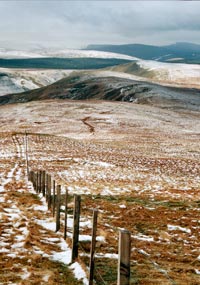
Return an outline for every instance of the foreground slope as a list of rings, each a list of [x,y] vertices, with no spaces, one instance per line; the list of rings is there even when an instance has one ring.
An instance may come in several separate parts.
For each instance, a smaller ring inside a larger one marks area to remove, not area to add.
[[[200,260],[199,243],[200,158],[199,145],[199,112],[184,109],[170,110],[147,105],[131,104],[125,102],[91,101],[44,100],[0,106],[0,140],[1,196],[0,205],[2,221],[2,238],[0,258],[1,268],[6,269],[1,271],[0,280],[17,284],[32,282],[43,284],[48,280],[49,284],[79,284],[74,281],[69,281],[69,272],[65,279],[66,268],[63,263],[52,262],[51,257],[60,253],[58,236],[41,227],[41,221],[53,222],[49,214],[44,212],[39,199],[31,192],[25,178],[26,173],[25,156],[25,129],[28,133],[29,166],[32,170],[45,169],[61,185],[64,191],[66,186],[70,195],[80,194],[82,198],[81,219],[85,225],[82,233],[87,236],[90,232],[91,208],[99,207],[98,235],[105,237],[97,246],[95,260],[96,264],[95,279],[97,285],[101,285],[103,280],[110,285],[116,284],[117,268],[117,242],[119,229],[126,228],[131,232],[131,284],[150,285],[166,284],[198,285]],[[88,243],[84,242],[79,250],[81,258],[88,267]],[[68,220],[68,231],[70,236],[72,228]],[[66,247],[63,261],[67,259]],[[73,212],[69,204],[69,215]],[[20,253],[20,258],[16,257]]]

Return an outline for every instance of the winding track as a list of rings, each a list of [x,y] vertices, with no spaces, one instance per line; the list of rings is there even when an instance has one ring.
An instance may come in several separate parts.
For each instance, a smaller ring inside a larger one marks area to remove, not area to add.
[[[80,121],[84,122],[82,123],[85,124],[89,129],[90,133],[94,134],[95,132],[95,127],[89,123],[88,122],[89,118],[90,119],[89,115],[88,117],[86,117]]]

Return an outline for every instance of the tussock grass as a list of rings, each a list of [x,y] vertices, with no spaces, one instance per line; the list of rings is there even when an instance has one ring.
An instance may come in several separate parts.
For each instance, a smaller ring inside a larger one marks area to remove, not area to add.
[[[68,214],[73,214],[73,194],[77,194],[86,186],[88,190],[88,194],[82,194],[81,209],[81,216],[91,221],[93,208],[99,208],[97,235],[105,238],[105,242],[97,242],[96,253],[117,253],[119,228],[126,228],[132,233],[131,268],[131,284],[151,285],[160,284],[198,285],[200,276],[194,271],[200,267],[198,247],[199,241],[199,186],[197,176],[199,168],[199,162],[194,158],[179,155],[171,157],[167,151],[161,156],[159,152],[154,157],[154,151],[148,152],[150,147],[136,141],[126,145],[118,142],[82,142],[53,136],[37,135],[32,134],[29,139],[30,155],[30,166],[32,170],[43,169],[48,171],[58,183],[69,187],[69,207]],[[46,243],[48,236],[57,237],[54,233],[45,230],[35,223],[34,218],[43,219],[44,213],[39,211],[35,212],[31,206],[42,204],[37,196],[26,192],[26,183],[22,181],[9,181],[5,187],[6,193],[5,202],[0,205],[3,220],[7,223],[8,219],[3,210],[7,203],[11,198],[28,219],[22,219],[18,225],[17,231],[26,226],[29,232],[25,240],[25,247],[28,251],[22,259],[9,258],[5,261],[1,258],[1,264],[5,264],[5,280],[14,280],[13,275],[8,276],[6,271],[12,268],[11,261],[16,260],[20,265],[20,260],[31,274],[29,280],[23,282],[17,274],[22,273],[19,268],[15,278],[24,284],[42,284],[44,275],[50,275],[48,284],[79,284],[73,278],[68,282],[68,268],[60,263],[53,262],[39,254],[32,252],[33,247],[38,248],[44,253],[49,254],[53,251],[59,251],[58,244]],[[109,285],[116,284],[117,260],[105,258],[96,258],[96,267]],[[1,160],[3,177],[6,177],[10,170],[20,158],[14,157],[12,161],[5,159]],[[80,242],[79,253],[89,253],[90,242]],[[80,230],[80,234],[91,234],[91,229],[86,227]],[[88,256],[81,256],[81,260],[88,266],[89,262]],[[95,277],[97,285],[103,284],[101,279],[96,273]],[[106,168],[95,162],[105,162],[112,165]],[[168,224],[181,227],[169,231]],[[2,140],[6,139],[13,148],[12,140],[5,136]],[[23,136],[17,135],[19,142],[23,144]],[[104,189],[108,189],[111,193],[102,195]],[[152,143],[153,135],[145,134]],[[3,225],[0,229],[2,234],[4,229],[10,228]],[[10,236],[9,242],[13,242],[15,236]],[[60,175],[64,171],[68,171],[68,175]],[[67,242],[71,247],[71,239],[67,238]],[[51,213],[45,213],[45,217],[50,217]],[[64,198],[62,194],[62,205],[64,205]],[[17,192],[22,189],[24,193]]]

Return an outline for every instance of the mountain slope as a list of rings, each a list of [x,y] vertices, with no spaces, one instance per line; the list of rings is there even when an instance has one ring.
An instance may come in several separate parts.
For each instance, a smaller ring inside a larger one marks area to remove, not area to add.
[[[200,45],[191,43],[183,42],[177,42],[177,43],[165,46],[164,47],[169,50],[171,51],[185,54],[189,54],[197,52],[198,54],[200,51]]]
[[[19,69],[14,69],[0,68],[0,96],[13,93],[18,93],[46,86],[55,82],[69,75],[72,72],[69,70],[41,70]]]
[[[131,56],[133,56],[144,59],[152,59],[158,57],[160,57],[165,55],[169,52],[163,47],[159,47],[151,45],[137,44],[126,44],[124,45],[88,45],[86,49],[87,50],[93,50],[111,52],[125,54]]]
[[[124,78],[113,77],[97,73],[79,72],[61,80],[49,86],[26,92],[19,94],[14,94],[2,96],[0,98],[0,103],[1,105],[13,103],[19,103],[33,101],[37,100],[56,99],[85,100],[91,99],[94,100],[104,100],[121,101],[132,102],[140,104],[148,104],[165,108],[179,108],[195,110],[200,110],[200,100],[199,91],[194,89],[165,87],[150,83],[137,81]]]

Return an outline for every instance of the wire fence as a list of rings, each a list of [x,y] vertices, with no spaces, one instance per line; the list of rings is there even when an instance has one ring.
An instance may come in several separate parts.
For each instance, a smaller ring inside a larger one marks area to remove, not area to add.
[[[65,201],[64,210],[65,213],[64,218],[65,216],[64,225],[65,223],[64,232],[64,237],[66,240],[67,232],[66,234],[67,227],[68,195],[67,190],[65,194],[61,194],[61,186],[57,184],[55,180],[47,173],[43,170],[39,170],[35,172],[29,171],[28,178],[32,183],[36,193],[41,194],[45,197],[48,205],[48,209],[51,210],[52,214],[55,218],[56,225],[55,226],[55,232],[60,231],[61,227],[61,205],[63,208],[63,201]],[[79,241],[79,232],[81,200],[81,195],[74,195],[74,206],[72,244],[72,253],[71,262],[75,262],[78,257],[78,249],[81,249],[83,253],[88,256],[88,254]],[[118,279],[118,285],[125,284],[129,284],[130,276],[130,233],[127,231],[129,234],[128,240],[124,240],[121,245],[121,255],[119,254]],[[101,281],[101,284],[107,285],[108,284],[98,269],[94,266],[96,238],[91,242],[90,255],[90,265],[87,274],[90,278],[89,279],[89,285],[93,285],[93,280],[94,274],[90,273],[94,271]],[[92,231],[94,231],[94,227],[97,227],[97,221],[93,224]],[[124,230],[120,231],[120,235],[122,235],[126,232]],[[120,243],[119,245],[119,253],[120,253]],[[93,212],[97,209],[93,209]],[[91,252],[93,247],[93,253]],[[117,231],[117,229],[114,230]]]

